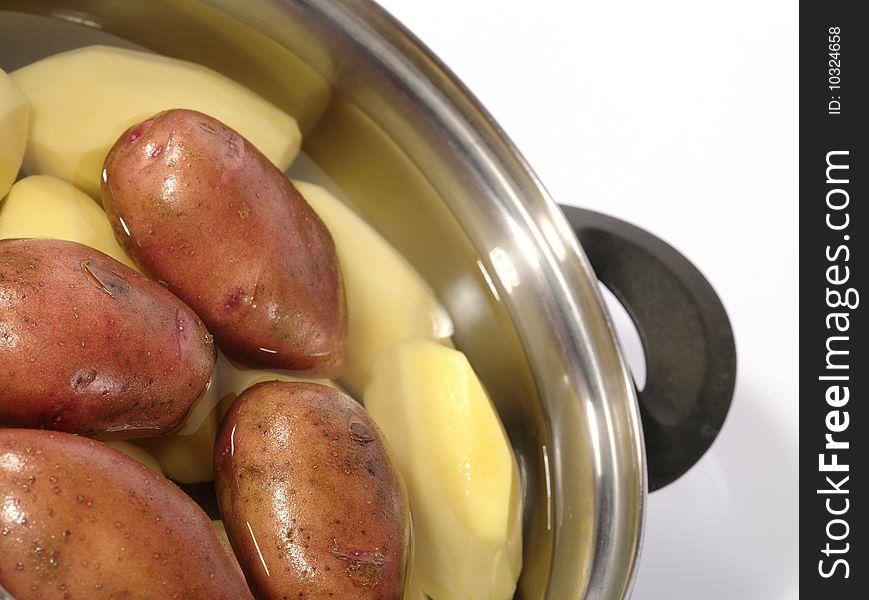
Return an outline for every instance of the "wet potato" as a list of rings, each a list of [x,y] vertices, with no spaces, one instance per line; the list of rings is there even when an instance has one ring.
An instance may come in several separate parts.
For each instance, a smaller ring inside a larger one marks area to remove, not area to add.
[[[46,427],[108,440],[158,435],[169,431],[183,420],[210,378],[215,362],[215,349],[210,336],[193,311],[158,284],[96,250],[72,241],[26,240],[0,240],[0,427]]]
[[[33,598],[166,598],[242,600],[252,598],[236,559],[206,514],[174,484],[105,444],[75,435],[41,430],[0,429],[0,487],[3,491],[0,519],[0,583],[18,600]]]
[[[144,121],[125,132],[109,152],[103,171],[102,199],[118,241],[144,271],[166,284],[199,314],[226,354],[251,366],[281,368],[324,377],[338,376],[344,369],[347,321],[343,286],[333,241],[326,227],[288,179],[242,136],[213,118],[191,110],[169,110]]]
[[[262,599],[301,598],[371,599],[396,599],[402,596],[408,561],[410,518],[405,487],[391,461],[379,430],[359,404],[336,389],[316,384],[273,382],[256,384],[238,397],[222,422],[215,447],[215,482],[222,518],[230,540],[255,595]]]

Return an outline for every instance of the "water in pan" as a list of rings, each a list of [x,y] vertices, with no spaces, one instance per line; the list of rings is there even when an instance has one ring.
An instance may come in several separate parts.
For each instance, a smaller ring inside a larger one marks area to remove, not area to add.
[[[495,402],[513,444],[522,476],[525,513],[525,563],[519,596],[531,598],[541,597],[545,591],[552,545],[553,528],[547,453],[546,427],[536,399],[535,387],[509,316],[499,301],[499,290],[464,233],[418,166],[411,163],[371,120],[295,55],[263,37],[226,37],[193,9],[185,18],[193,20],[174,26],[152,12],[142,14],[135,31],[98,14],[99,10],[83,2],[86,12],[71,11],[42,2],[38,8],[22,2],[0,2],[0,8],[43,11],[56,18],[0,11],[0,68],[9,71],[43,57],[76,47],[99,44],[151,50],[199,62],[233,77],[297,117],[305,137],[302,153],[290,169],[290,176],[320,183],[348,202],[408,258],[446,304],[455,324],[455,344],[467,354]],[[159,29],[148,24],[147,18],[160,20]],[[139,3],[128,3],[131,14]]]

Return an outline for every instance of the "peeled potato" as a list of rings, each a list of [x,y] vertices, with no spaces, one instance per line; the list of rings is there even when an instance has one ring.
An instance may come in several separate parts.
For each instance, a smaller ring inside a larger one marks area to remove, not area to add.
[[[27,100],[4,71],[0,68],[0,199],[4,196],[9,190],[16,178],[21,166],[27,140],[29,108]]]
[[[106,215],[94,200],[73,186],[55,177],[42,175],[26,177],[13,185],[7,198],[0,205],[0,239],[30,237],[35,238],[58,239],[78,242],[101,251],[131,268],[138,269],[117,243]]]
[[[274,369],[254,369],[246,367],[226,357],[222,352],[218,351],[216,371],[217,375],[217,383],[216,388],[220,398],[219,411],[219,420],[222,420],[234,401],[242,392],[256,384],[269,381],[298,382],[316,383],[337,389],[341,389],[332,380],[301,377],[289,371]]]
[[[208,114],[225,123],[245,137],[281,170],[286,170],[301,145],[301,135],[294,119],[276,107],[230,79],[199,65],[153,54],[112,47],[92,46],[63,53],[38,61],[13,72],[10,77],[30,102],[32,112],[28,145],[24,158],[24,170],[31,174],[51,174],[70,182],[95,198],[99,197],[102,165],[108,151],[120,134],[133,124],[164,110],[175,108],[189,108]]]
[[[453,328],[450,318],[428,285],[406,260],[373,228],[347,206],[322,187],[302,181],[294,181],[295,186],[324,222],[333,236],[344,281],[348,315],[347,360],[345,371],[339,381],[352,393],[359,394],[364,388],[372,361],[378,352],[397,342],[415,337],[424,337],[443,341],[448,344]]]
[[[150,454],[140,447],[130,442],[116,440],[107,442],[109,446],[121,452],[140,463],[159,475],[164,475],[163,471],[158,461]]]
[[[421,588],[432,600],[512,599],[521,567],[521,506],[519,473],[506,434],[489,398],[463,353],[426,339],[412,339],[387,349],[374,360],[370,381],[364,395],[365,406],[386,437],[408,489],[413,517],[415,544],[411,583]]]
[[[166,476],[178,482],[188,484],[212,481],[214,477],[213,464],[213,452],[218,424],[218,408],[219,398],[213,376],[207,387],[196,402],[182,425],[170,434],[156,438],[136,440],[136,444],[152,455],[159,463]]]

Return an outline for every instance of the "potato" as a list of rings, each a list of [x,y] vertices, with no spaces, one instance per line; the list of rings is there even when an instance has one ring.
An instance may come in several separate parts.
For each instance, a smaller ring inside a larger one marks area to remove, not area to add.
[[[107,445],[135,460],[155,473],[161,476],[165,475],[158,461],[149,453],[133,443],[121,440],[107,441]]]
[[[340,381],[351,393],[361,395],[368,377],[371,362],[377,353],[395,343],[415,337],[428,337],[449,345],[453,327],[451,319],[428,285],[400,253],[373,228],[347,206],[322,187],[307,182],[295,181],[297,189],[317,213],[333,235],[346,290],[348,322],[347,345],[347,365]]]
[[[136,268],[132,260],[125,254],[116,241],[105,213],[94,200],[70,184],[51,176],[42,175],[23,178],[13,185],[7,197],[0,205],[0,239],[13,238],[41,238],[58,239],[78,242],[100,251],[132,268]]]
[[[167,476],[177,482],[189,484],[212,481],[214,477],[213,465],[214,445],[219,423],[239,394],[256,383],[270,381],[307,381],[337,388],[335,382],[325,379],[307,379],[296,376],[289,371],[275,370],[250,369],[232,361],[218,350],[213,380],[194,406],[186,420],[172,433],[156,438],[135,440],[135,444],[146,450],[154,456]]]
[[[67,240],[0,240],[0,390],[0,427],[45,427],[111,440],[155,435],[172,430],[182,421],[210,378],[216,356],[211,337],[195,314],[163,287],[96,250]]]
[[[400,472],[407,484],[414,518],[414,561],[411,580],[434,600],[467,599],[506,600],[513,597],[521,566],[521,502],[519,473],[506,434],[489,398],[463,353],[424,339],[414,339],[395,345],[377,356],[372,367],[372,378],[364,393],[365,406],[388,440]]]
[[[231,360],[218,350],[216,369],[218,383],[217,388],[220,394],[219,415],[219,420],[222,420],[232,404],[243,391],[257,383],[272,381],[278,381],[289,382],[298,381],[314,383],[340,389],[334,381],[326,379],[313,379],[300,377],[288,371],[272,369],[251,369]]]
[[[303,372],[311,376],[336,376],[343,370],[345,357],[346,311],[341,275],[332,238],[323,224],[286,177],[236,132],[207,115],[187,110],[171,110],[147,120],[124,133],[106,157],[102,198],[119,243],[143,270],[163,282],[198,313],[227,355],[255,367],[271,367]]]
[[[310,598],[401,599],[407,565],[410,528],[406,493],[376,426],[356,402],[335,389],[315,384],[274,382],[257,384],[240,395],[221,424],[215,450],[215,484],[222,518],[231,542],[255,595],[261,599]]]
[[[29,106],[25,98],[4,71],[0,68],[0,198],[6,195],[16,178],[20,169],[26,146],[29,114]]]
[[[247,89],[222,75],[196,64],[150,53],[112,47],[94,46],[74,50],[46,58],[10,73],[13,81],[28,99],[32,109],[28,143],[23,166],[27,173],[53,175],[73,184],[95,198],[99,198],[101,169],[108,150],[120,134],[131,125],[160,111],[175,108],[189,108],[212,114],[246,137],[282,171],[288,167],[300,147],[301,135],[294,119]]]
[[[188,484],[208,482],[213,480],[213,453],[218,424],[218,406],[220,399],[217,392],[217,386],[214,382],[217,374],[215,368],[215,373],[183,422],[171,433],[159,437],[135,440],[135,444],[154,456],[166,476],[177,482]]]
[[[233,600],[252,598],[239,566],[206,514],[176,486],[125,455],[101,443],[70,434],[36,430],[0,429],[0,539],[0,582],[15,598],[200,598]]]

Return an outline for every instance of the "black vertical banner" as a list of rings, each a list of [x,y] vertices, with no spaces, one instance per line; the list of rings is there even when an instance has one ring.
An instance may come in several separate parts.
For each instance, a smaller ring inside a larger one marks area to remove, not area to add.
[[[857,15],[865,6],[857,2],[827,2],[816,0],[800,4],[800,151],[800,286],[800,592],[804,598],[869,599],[869,533],[867,529],[869,474],[869,354],[866,350],[869,339],[869,290],[866,286],[869,257],[866,250],[869,237],[869,185],[869,139],[864,112],[869,110],[869,52],[869,22]]]

